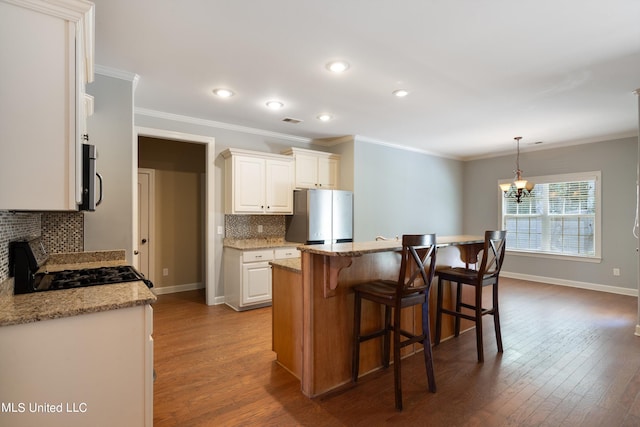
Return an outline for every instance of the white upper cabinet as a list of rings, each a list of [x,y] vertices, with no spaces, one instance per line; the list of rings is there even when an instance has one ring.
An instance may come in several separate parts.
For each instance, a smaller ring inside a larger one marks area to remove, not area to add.
[[[235,149],[227,149],[222,154],[225,159],[225,214],[293,214],[293,159],[288,156]]]
[[[85,84],[93,80],[94,12],[93,3],[81,0],[0,0],[0,57],[2,61],[2,76],[0,80],[0,144],[2,151],[0,158],[0,210],[76,210],[81,196],[81,145],[86,128],[86,110],[91,107],[91,101],[85,97]]]
[[[292,148],[284,152],[284,154],[293,156],[295,160],[295,188],[314,188],[337,189],[338,187],[340,156],[336,154],[296,148]]]
[[[274,159],[265,159],[266,186],[266,201],[267,211],[271,213],[276,213],[293,214],[293,162],[289,159],[282,160]]]

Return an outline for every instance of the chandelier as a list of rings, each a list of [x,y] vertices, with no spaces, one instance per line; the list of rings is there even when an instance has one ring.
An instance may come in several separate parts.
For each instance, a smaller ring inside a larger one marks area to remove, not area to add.
[[[515,178],[513,183],[505,183],[499,185],[504,194],[504,198],[514,198],[517,203],[521,203],[523,197],[531,196],[534,188],[535,184],[522,178],[522,172],[519,166],[519,156],[520,152],[519,148],[519,144],[522,137],[515,137],[517,144],[517,152],[516,163]]]

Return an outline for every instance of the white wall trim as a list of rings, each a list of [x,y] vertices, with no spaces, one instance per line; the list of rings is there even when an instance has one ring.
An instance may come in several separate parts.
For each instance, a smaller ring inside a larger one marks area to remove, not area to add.
[[[550,284],[571,287],[598,291],[631,296],[638,296],[638,289],[634,289],[622,287],[618,287],[607,285],[576,281],[554,278],[534,275],[530,275],[504,271],[502,271],[500,276],[517,279]]]
[[[147,246],[149,259],[148,264],[147,278],[153,283],[155,279],[155,210],[155,169],[143,168],[138,168],[138,184],[139,182],[139,174],[145,174],[149,176],[149,210],[148,225],[149,229]],[[139,257],[133,257],[136,263],[135,267],[139,268],[140,261]],[[139,207],[140,198],[138,193],[136,205]],[[139,231],[138,229],[137,242],[142,243],[139,235]]]
[[[213,128],[222,129],[251,134],[288,140],[307,144],[312,143],[312,139],[308,138],[268,131],[260,129],[237,125],[221,122],[205,119],[196,118],[187,116],[147,109],[139,107],[135,109],[135,114],[167,120],[188,123]]]
[[[54,1],[32,0],[2,0],[3,2],[16,5],[55,17],[75,22],[87,16],[91,11],[94,6],[91,2],[82,0],[58,0]]]
[[[135,126],[134,130],[135,132],[135,147],[137,148],[138,137],[143,136],[196,143],[203,143],[206,147],[206,183],[205,220],[205,275],[206,301],[207,305],[214,305],[216,300],[216,292],[217,286],[215,266],[215,246],[216,240],[215,229],[215,170],[214,166],[215,158],[215,138],[199,135],[171,131],[160,129]],[[134,208],[136,216],[137,214],[137,180],[133,190],[136,202]],[[137,249],[137,227],[134,233],[134,250]],[[136,171],[137,169],[137,149],[135,150],[136,160]]]
[[[94,72],[101,75],[105,76],[119,79],[136,83],[139,79],[139,75],[130,72],[117,69],[96,64],[94,68]]]
[[[160,295],[181,292],[195,290],[200,289],[204,289],[205,287],[204,283],[200,282],[195,282],[197,283],[192,283],[172,286],[158,287],[151,288],[152,292],[156,295]]]
[[[354,140],[366,143],[374,144],[411,152],[416,152],[427,155],[435,157],[456,160],[463,160],[463,158],[456,156],[447,156],[442,154],[436,153],[430,151],[402,145],[388,142],[367,137],[359,135],[355,135]]]

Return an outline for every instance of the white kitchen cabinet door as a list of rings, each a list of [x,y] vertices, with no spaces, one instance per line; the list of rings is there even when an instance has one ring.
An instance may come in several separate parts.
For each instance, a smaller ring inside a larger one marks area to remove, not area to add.
[[[16,0],[10,1],[0,0],[0,56],[3,60],[3,69],[0,81],[0,140],[4,146],[0,160],[0,209],[17,210],[75,210],[80,197],[81,175],[80,164],[82,133],[84,126],[84,82],[92,78],[93,68],[92,48],[93,38],[93,4],[89,2],[52,2],[41,0],[26,1]]]
[[[293,159],[288,156],[237,149],[227,149],[221,154],[225,159],[225,214],[293,214]]]
[[[278,248],[274,250],[274,259],[283,259],[296,258],[300,258],[301,254],[299,250],[295,247],[285,247],[281,248]]]
[[[234,211],[248,213],[262,213],[265,209],[265,188],[264,184],[265,168],[265,163],[264,159],[237,156],[233,158],[234,176],[234,190],[235,194],[234,203]]]
[[[292,197],[293,189],[293,166],[291,161],[267,160],[266,163],[266,211],[272,213],[293,213],[293,201]]]
[[[4,426],[25,426],[78,427],[103,425],[124,426],[153,426],[153,371],[152,310],[149,305],[145,305],[16,325],[0,327],[0,379],[0,400],[4,405],[26,403],[25,412],[0,413],[0,424]],[[62,412],[31,412],[27,405],[46,403],[61,406]]]
[[[272,283],[271,265],[267,262],[256,262],[243,264],[242,293],[242,304],[246,305],[264,302],[270,302],[272,298],[272,293],[271,289]]]
[[[271,284],[271,267],[269,263],[274,259],[274,249],[242,250],[226,247],[223,252],[224,274],[224,286],[225,304],[237,311],[241,311],[270,305],[272,297]]]
[[[318,175],[317,180],[318,184],[318,188],[331,189],[337,189],[338,185],[338,169],[339,163],[337,159],[324,157],[318,157],[318,168],[317,166]]]
[[[293,156],[295,160],[295,170],[294,174],[295,188],[320,189],[338,189],[340,161],[340,156],[336,154],[311,150],[295,148],[285,150],[284,154]]]
[[[318,174],[318,162],[317,157],[300,154],[295,155],[295,184],[296,188],[311,188],[309,189],[317,188]]]

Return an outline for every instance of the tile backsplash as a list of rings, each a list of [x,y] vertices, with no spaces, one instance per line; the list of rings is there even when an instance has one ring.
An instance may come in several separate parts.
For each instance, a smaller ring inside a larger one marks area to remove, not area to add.
[[[231,239],[246,239],[269,238],[284,238],[286,232],[285,225],[285,215],[225,215],[225,237]]]
[[[78,252],[83,251],[83,212],[20,212],[0,211],[0,283],[9,278],[9,242],[14,240],[37,237],[41,237],[48,252],[53,253]]]
[[[82,212],[43,212],[41,221],[42,225],[42,233],[41,235],[43,242],[49,253],[57,253],[80,252],[84,251],[84,218]]]

